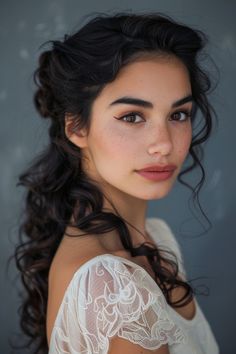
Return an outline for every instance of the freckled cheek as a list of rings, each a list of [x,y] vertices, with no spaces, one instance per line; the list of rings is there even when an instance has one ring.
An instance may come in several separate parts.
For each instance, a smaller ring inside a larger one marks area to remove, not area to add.
[[[192,137],[192,133],[190,129],[187,129],[187,130],[183,132],[182,137],[178,140],[179,142],[177,148],[178,151],[181,156],[183,156],[183,160],[187,155],[191,144]]]
[[[116,163],[120,160],[124,164],[127,157],[130,162],[130,157],[132,157],[136,152],[134,141],[130,137],[125,135],[124,132],[119,132],[113,128],[104,130],[102,134],[100,134],[96,140],[96,146],[95,153],[101,155],[101,158],[109,160],[114,163]]]

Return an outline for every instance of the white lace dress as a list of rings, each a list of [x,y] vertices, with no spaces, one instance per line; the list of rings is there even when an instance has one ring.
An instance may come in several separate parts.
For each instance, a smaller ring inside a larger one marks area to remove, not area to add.
[[[135,263],[124,258],[109,254],[96,256],[83,264],[74,274],[65,293],[56,318],[50,339],[49,354],[107,354],[109,350],[109,340],[114,336],[118,336],[153,351],[162,345],[168,343],[170,354],[219,354],[219,348],[211,328],[196,299],[196,313],[192,320],[185,319],[168,304],[160,288],[146,270]],[[180,248],[171,230],[164,220],[157,218],[148,218],[146,228],[151,237],[160,246],[166,246],[173,250],[178,259],[181,276],[186,280],[186,274],[183,264]]]

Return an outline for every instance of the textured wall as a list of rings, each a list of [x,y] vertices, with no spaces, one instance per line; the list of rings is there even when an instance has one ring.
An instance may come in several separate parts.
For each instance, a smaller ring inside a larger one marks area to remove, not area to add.
[[[185,260],[186,268],[191,278],[205,275],[207,279],[200,279],[195,285],[206,284],[210,290],[209,296],[197,296],[199,301],[221,347],[222,353],[231,354],[235,352],[231,345],[234,333],[236,313],[235,303],[236,287],[234,282],[236,261],[235,212],[236,208],[235,177],[236,172],[235,155],[235,139],[236,123],[235,114],[236,42],[236,27],[235,22],[236,2],[232,1],[207,0],[203,1],[185,0],[180,1],[162,0],[145,2],[147,6],[143,6],[143,1],[130,1],[127,8],[127,1],[120,1],[118,6],[115,0],[86,1],[86,6],[79,0],[67,0],[15,1],[0,1],[0,39],[1,43],[0,68],[0,103],[1,125],[0,153],[2,169],[0,174],[1,212],[0,267],[1,304],[0,311],[1,316],[0,353],[10,353],[9,340],[15,340],[14,335],[18,328],[17,308],[19,304],[17,293],[16,271],[13,264],[6,273],[6,262],[13,249],[13,244],[16,240],[23,198],[23,190],[16,188],[17,176],[47,142],[47,123],[42,121],[37,115],[32,104],[32,94],[33,90],[32,75],[40,51],[38,46],[46,40],[59,37],[79,24],[82,16],[93,11],[126,10],[156,10],[162,11],[188,24],[201,29],[209,35],[210,40],[209,51],[220,70],[220,80],[217,88],[210,97],[219,117],[219,128],[215,129],[211,139],[205,147],[205,160],[206,180],[200,200],[204,211],[212,222],[212,228],[204,234],[199,236],[205,229],[193,214],[188,203],[190,192],[177,184],[165,200],[150,202],[149,215],[163,217],[169,222],[181,245]],[[193,183],[198,180],[199,175],[196,173],[187,180]],[[215,75],[214,68],[209,61],[207,67]]]

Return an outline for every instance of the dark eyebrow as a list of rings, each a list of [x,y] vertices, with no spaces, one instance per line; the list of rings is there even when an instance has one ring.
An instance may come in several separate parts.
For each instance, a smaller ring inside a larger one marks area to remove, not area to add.
[[[126,96],[124,96],[114,101],[109,104],[109,107],[118,104],[131,104],[140,106],[146,108],[153,108],[153,104],[151,102],[137,98]],[[188,102],[193,101],[193,97],[191,94],[174,102],[173,102],[171,107],[174,108],[179,106],[183,104]]]

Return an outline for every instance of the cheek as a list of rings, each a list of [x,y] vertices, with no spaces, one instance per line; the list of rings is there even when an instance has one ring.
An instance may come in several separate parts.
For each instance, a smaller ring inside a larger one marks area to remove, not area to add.
[[[125,134],[124,132],[119,129],[115,129],[114,126],[107,126],[101,131],[97,132],[96,137],[93,141],[92,146],[93,144],[93,154],[97,159],[106,161],[106,164],[110,164],[115,165],[121,163],[124,165],[126,160],[130,163],[130,159],[137,154],[137,151],[134,140],[130,138],[129,134]]]
[[[183,130],[183,131],[180,138],[178,139],[178,143],[176,143],[178,146],[176,148],[179,154],[185,158],[187,154],[188,154],[192,139],[192,130],[190,125],[189,127],[185,127],[187,128]]]

